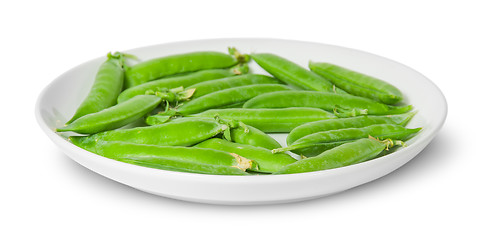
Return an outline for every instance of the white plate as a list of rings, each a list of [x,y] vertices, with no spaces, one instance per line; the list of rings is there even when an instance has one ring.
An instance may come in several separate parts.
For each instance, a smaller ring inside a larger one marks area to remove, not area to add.
[[[36,115],[38,123],[48,136],[66,155],[92,171],[119,182],[144,191],[166,197],[198,202],[226,204],[260,204],[297,201],[319,197],[340,192],[379,178],[395,170],[410,160],[429,144],[445,121],[447,110],[446,100],[440,90],[429,80],[421,74],[406,66],[385,58],[361,51],[335,46],[297,41],[270,39],[212,39],[164,44],[124,51],[145,60],[151,58],[184,52],[213,50],[226,52],[227,47],[234,46],[244,53],[257,52],[269,52],[277,54],[300,64],[306,67],[309,60],[330,62],[380,78],[393,84],[404,93],[406,103],[413,105],[418,112],[409,124],[408,127],[423,127],[422,131],[408,142],[406,147],[386,156],[355,165],[323,171],[288,175],[234,176],[223,176],[194,174],[159,170],[132,165],[105,158],[86,151],[75,146],[53,131],[71,117],[77,107],[89,91],[98,67],[106,58],[101,57],[82,64],[68,71],[56,79],[43,90],[38,99],[36,107]],[[265,73],[256,64],[251,63],[252,72]],[[274,136],[284,144],[285,134]]]

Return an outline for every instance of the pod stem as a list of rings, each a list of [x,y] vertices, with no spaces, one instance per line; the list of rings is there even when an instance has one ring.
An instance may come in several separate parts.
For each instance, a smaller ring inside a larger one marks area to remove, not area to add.
[[[177,99],[181,101],[189,100],[193,95],[195,93],[196,89],[192,88],[194,89],[189,89],[182,91],[177,94],[178,98]],[[183,90],[183,87],[182,88]]]
[[[175,88],[169,89],[164,89],[156,91],[152,90],[148,90],[144,93],[147,95],[154,95],[158,97],[162,98],[163,101],[171,103],[177,103],[181,101],[185,101],[190,99],[193,95],[195,91],[195,89],[190,89],[184,90],[183,86]]]
[[[123,69],[127,68],[127,66],[125,64],[125,59],[133,59],[138,61],[139,59],[135,55],[123,53],[121,52],[116,52],[112,53],[110,51],[107,55],[108,60],[115,59],[119,60],[119,64]]]
[[[246,171],[247,169],[258,170],[258,164],[257,164],[252,160],[246,158],[234,153],[228,153],[234,157],[237,163],[237,165],[233,166],[231,166],[239,169],[243,171]]]
[[[334,115],[341,118],[346,117],[353,117],[357,116],[366,115],[368,114],[368,109],[360,109],[356,108],[352,109],[348,109],[340,108],[339,106],[335,106],[335,107],[333,110]]]
[[[376,138],[370,135],[369,135],[368,139],[372,139],[382,143],[386,145],[385,151],[386,149],[387,151],[391,148],[395,146],[400,146],[404,147],[405,145],[405,143],[403,141],[399,140],[393,140],[389,138],[383,140],[379,140],[379,138]]]
[[[228,50],[229,54],[233,55],[241,65],[243,63],[248,63],[250,60],[250,56],[247,54],[241,54],[237,49],[233,47],[229,47]]]
[[[238,127],[244,128],[244,130],[247,134],[248,132],[248,126],[242,122],[237,120],[231,119],[225,119],[221,118],[217,113],[214,117],[215,120],[222,124],[224,124],[230,127],[231,128],[240,128]]]
[[[151,126],[154,125],[158,125],[167,122],[173,118],[181,116],[178,112],[172,109],[169,109],[164,112],[159,113],[155,115],[148,116],[145,121],[146,123],[147,124]]]
[[[245,74],[249,72],[249,68],[248,64],[244,64],[243,63],[239,64],[234,66],[235,67],[230,68],[230,70],[233,74],[238,75]]]
[[[296,145],[293,145],[281,148],[277,148],[270,151],[275,154],[276,153],[282,153],[282,152],[294,150],[311,146],[311,144],[300,144]]]
[[[223,137],[228,141],[232,141],[231,134],[231,128],[236,126],[236,122],[235,121],[227,120],[220,118],[218,114],[214,116],[214,118],[218,123],[223,124]]]
[[[218,122],[227,126],[229,127],[223,132],[223,137],[228,141],[232,141],[231,134],[231,129],[238,128],[243,128],[243,131],[246,133],[250,132],[249,131],[249,129],[247,125],[240,121],[236,120],[224,119],[220,118],[218,114],[214,116],[214,119]]]
[[[249,129],[247,125],[240,121],[238,122],[239,126],[239,127],[243,128],[244,132],[245,133],[249,133],[250,130]]]

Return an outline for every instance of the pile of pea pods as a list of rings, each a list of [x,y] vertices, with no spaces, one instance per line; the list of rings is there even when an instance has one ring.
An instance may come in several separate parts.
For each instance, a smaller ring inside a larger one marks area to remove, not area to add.
[[[77,109],[73,116],[58,132],[75,132],[67,139],[77,146],[104,157],[140,166],[173,171],[205,174],[228,175],[290,174],[317,171],[342,167],[366,161],[389,153],[417,134],[422,128],[409,129],[405,127],[415,114],[412,106],[403,104],[402,93],[394,86],[382,80],[329,63],[311,61],[307,69],[283,57],[270,53],[243,54],[231,47],[227,53],[209,51],[178,54],[140,61],[131,55],[120,53],[108,54],[106,61],[101,64],[89,93]],[[287,146],[283,147],[267,133],[289,133],[286,140]],[[253,61],[271,75],[249,73],[249,66]],[[136,64],[126,64],[132,61]]]

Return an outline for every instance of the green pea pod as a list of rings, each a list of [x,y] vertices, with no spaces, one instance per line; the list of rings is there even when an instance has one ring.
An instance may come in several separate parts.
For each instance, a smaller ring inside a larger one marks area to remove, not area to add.
[[[183,104],[176,109],[179,114],[185,115],[197,113],[210,109],[219,108],[230,105],[234,104],[243,103],[252,98],[259,95],[266,93],[277,91],[281,91],[290,90],[288,86],[280,84],[259,84],[255,85],[250,85],[231,88],[226,89],[214,92],[192,100]]]
[[[173,171],[182,172],[203,174],[220,175],[250,175],[250,174],[240,169],[234,167],[218,165],[207,164],[184,161],[174,160],[166,158],[160,157],[133,157],[129,158],[123,158],[116,160],[135,165],[157,169]]]
[[[324,92],[335,92],[335,88],[332,83],[320,76],[304,68],[299,65],[279,56],[273,54],[267,53],[261,53],[257,54],[251,54],[252,59],[265,70],[279,80],[286,83],[294,86],[298,88],[308,90],[312,90]],[[344,92],[339,89],[339,91]]]
[[[74,144],[89,151],[94,151],[96,142],[101,141],[119,141],[131,143],[166,146],[190,146],[217,135],[229,128],[229,126],[212,118],[208,119],[202,118],[180,118],[164,124],[152,126],[126,129],[119,129],[103,132],[88,136],[76,136],[70,137],[70,141]]]
[[[394,104],[403,100],[403,96],[400,90],[394,86],[382,80],[357,72],[329,63],[320,63],[310,62],[309,65],[310,70],[320,75],[329,80],[334,84],[349,93],[355,95],[368,98],[388,104]]]
[[[404,141],[410,138],[422,129],[420,128],[409,129],[399,125],[393,124],[376,124],[361,128],[350,128],[330,130],[314,133],[303,137],[297,140],[287,147],[272,150],[274,153],[278,152],[291,151],[297,154],[303,155],[308,157],[317,155],[322,152],[336,146],[362,138],[368,138],[369,136],[383,140],[388,138],[400,140]]]
[[[139,95],[129,100],[98,112],[86,115],[77,119],[70,124],[64,127],[56,129],[57,132],[62,132],[71,131],[83,134],[91,134],[114,129],[119,128],[135,121],[141,118],[154,109],[162,102],[162,98],[156,96],[146,95]]]
[[[88,95],[79,106],[74,115],[66,124],[69,124],[79,118],[88,114],[98,112],[116,104],[116,100],[122,89],[124,81],[124,54],[116,52],[116,53],[107,55],[107,60],[101,64],[97,73],[93,84]]]
[[[405,126],[411,119],[417,113],[413,111],[408,113],[393,115],[371,116],[362,116],[347,118],[330,119],[317,121],[304,124],[292,130],[288,135],[286,139],[287,145],[290,145],[297,140],[305,136],[318,132],[330,130],[349,128],[358,128],[365,127],[370,125],[379,124],[397,124],[403,126]]]
[[[176,76],[170,77],[148,82],[134,87],[129,88],[123,91],[118,97],[117,101],[120,103],[125,101],[137,95],[142,95],[149,91],[160,91],[164,89],[171,89],[181,87],[185,88],[198,83],[226,77],[234,75],[244,73],[237,70],[236,71],[237,67],[232,69],[214,69],[204,70],[180,76]]]
[[[196,98],[218,91],[235,87],[250,85],[259,84],[272,84],[279,83],[279,80],[264,75],[254,74],[243,74],[245,75],[233,76],[205,82],[201,82],[193,85],[185,89],[195,89],[195,92],[192,98]]]
[[[294,158],[287,154],[275,154],[271,153],[268,149],[253,146],[230,142],[222,139],[217,138],[213,138],[200,143],[194,146],[200,148],[214,149],[218,150],[237,154],[254,161],[257,165],[258,169],[249,169],[257,172],[269,173],[277,171],[289,164],[296,162]]]
[[[158,160],[161,159],[194,163],[214,165],[217,166],[226,166],[239,169],[243,171],[250,169],[254,166],[253,161],[240,156],[234,153],[233,154],[223,151],[211,149],[203,149],[178,146],[163,146],[128,143],[127,142],[111,141],[107,142],[101,141],[95,145],[95,153],[102,156],[113,159],[133,159],[147,163],[154,163],[159,164]]]
[[[263,132],[258,129],[251,126],[245,126],[244,128],[240,127],[231,129],[231,140],[236,143],[260,147],[272,150],[272,149],[281,148],[281,145],[277,141],[267,134]]]
[[[386,149],[388,149],[394,145],[393,141],[389,139],[384,141],[368,138],[362,138],[349,143],[344,144],[326,151],[317,156],[301,160],[289,165],[288,165],[273,174],[288,174],[310,172],[336,168],[342,167],[359,163],[369,160],[377,156]]]
[[[315,108],[310,108],[298,107],[296,108],[266,109],[241,109],[237,108],[229,109],[214,109],[205,111],[201,113],[190,115],[196,117],[213,117],[217,116],[223,119],[232,119],[240,121],[250,126],[252,126],[264,132],[270,133],[279,132],[290,132],[292,129],[305,123],[319,120],[336,118],[335,115],[321,109]]]
[[[412,109],[412,105],[404,106],[392,106],[377,102],[371,99],[345,94],[339,94],[310,91],[277,91],[260,95],[249,100],[244,104],[244,108],[274,108],[297,107],[309,107],[320,108],[335,113],[339,116],[344,117],[351,117],[361,115],[378,115],[399,114],[407,112]]]
[[[205,51],[207,52],[193,52],[167,56],[153,59],[139,63],[126,69],[126,79],[125,83],[127,88],[133,87],[149,81],[176,74],[192,72],[209,69],[217,69],[230,67],[239,63],[240,55],[234,56],[219,52]]]

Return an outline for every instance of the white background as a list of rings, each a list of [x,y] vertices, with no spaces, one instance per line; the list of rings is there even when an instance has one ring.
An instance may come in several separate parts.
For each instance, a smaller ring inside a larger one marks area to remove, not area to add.
[[[479,29],[480,15],[474,1],[299,1],[165,1],[161,3],[142,1],[79,1],[3,1],[0,5],[0,88],[1,120],[0,213],[0,239],[271,239],[279,237],[301,239],[480,239],[478,230],[480,210],[479,184],[480,180],[480,158],[477,153],[478,143],[480,44]],[[141,192],[107,179],[84,168],[65,156],[41,131],[34,119],[34,105],[39,92],[52,80],[72,67],[108,52],[176,41],[227,37],[264,37],[311,41],[359,49],[386,57],[410,66],[428,77],[443,90],[449,105],[449,113],[444,127],[430,145],[412,161],[393,173],[373,182],[333,196],[299,203],[245,207],[219,206],[184,202],[160,197]]]

